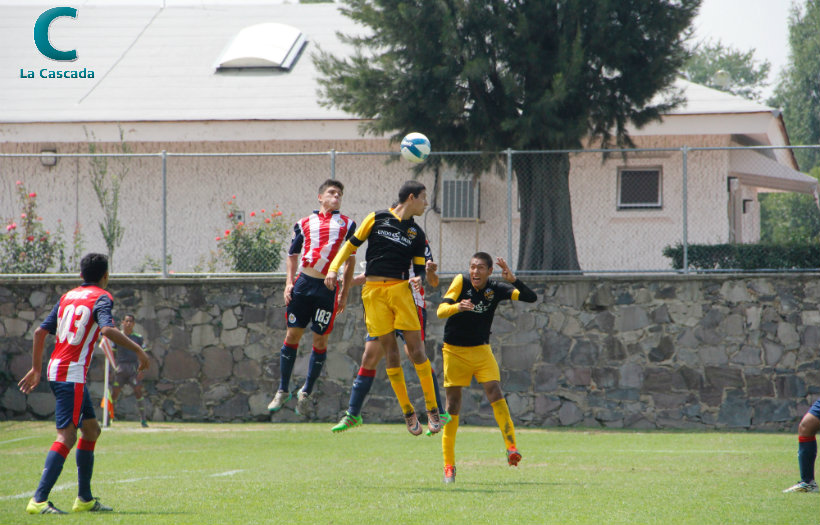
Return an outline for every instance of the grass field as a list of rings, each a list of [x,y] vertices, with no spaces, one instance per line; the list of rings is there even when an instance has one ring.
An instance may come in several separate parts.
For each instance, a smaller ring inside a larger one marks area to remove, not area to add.
[[[796,436],[784,434],[734,433],[681,433],[519,429],[518,442],[524,457],[519,468],[507,467],[498,428],[464,426],[458,431],[456,485],[443,485],[440,439],[410,436],[401,425],[367,425],[340,435],[332,435],[327,424],[193,424],[159,423],[142,430],[137,423],[119,422],[102,434],[95,458],[94,494],[116,511],[100,515],[28,516],[23,510],[38,481],[47,449],[54,439],[53,422],[1,422],[0,427],[0,524],[32,523],[169,524],[371,524],[375,523],[548,524],[787,524],[820,522],[819,494],[781,494],[782,490],[797,481]],[[56,506],[68,511],[76,494],[76,470],[73,451],[50,498]]]

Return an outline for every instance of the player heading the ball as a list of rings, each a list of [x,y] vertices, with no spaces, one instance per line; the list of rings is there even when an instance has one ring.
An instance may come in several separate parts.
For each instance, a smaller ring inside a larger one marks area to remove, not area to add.
[[[338,269],[357,248],[367,241],[365,279],[362,295],[367,331],[370,336],[378,337],[385,354],[387,374],[405,417],[408,430],[412,435],[420,435],[422,430],[413,406],[409,399],[401,366],[399,351],[394,331],[402,329],[409,356],[414,363],[424,395],[428,418],[428,429],[435,434],[442,429],[435,397],[430,363],[426,355],[420,334],[421,326],[409,282],[418,287],[426,271],[425,262],[426,238],[424,232],[415,222],[413,217],[422,215],[427,207],[426,187],[421,183],[412,179],[404,183],[398,193],[398,204],[393,208],[369,213],[351,239],[346,242],[331,264],[325,283],[330,289],[336,287]],[[412,263],[415,277],[409,276]]]

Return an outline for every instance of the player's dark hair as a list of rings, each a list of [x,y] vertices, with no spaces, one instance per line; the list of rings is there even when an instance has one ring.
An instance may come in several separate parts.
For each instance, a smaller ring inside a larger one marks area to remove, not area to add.
[[[399,203],[403,203],[409,198],[410,194],[417,198],[421,192],[426,190],[426,187],[421,182],[414,180],[410,180],[405,182],[402,186],[399,191],[398,196]]]
[[[123,320],[128,319],[126,318],[131,318],[131,320],[135,322],[135,316],[133,315],[134,314],[128,313],[123,316]]]
[[[476,252],[471,259],[479,259],[485,262],[490,270],[493,268],[493,264],[492,257],[488,253],[484,252]]]
[[[99,283],[108,271],[108,258],[106,255],[97,253],[87,253],[82,259],[80,265],[81,271],[81,275],[84,281],[88,283]]]
[[[325,191],[330,187],[334,187],[338,188],[340,193],[344,194],[344,185],[340,181],[333,179],[327,179],[320,185],[318,193],[321,194]]]

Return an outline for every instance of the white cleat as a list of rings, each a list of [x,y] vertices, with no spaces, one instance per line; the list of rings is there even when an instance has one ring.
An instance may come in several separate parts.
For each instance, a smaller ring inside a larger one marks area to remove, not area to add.
[[[298,390],[296,408],[296,413],[305,417],[309,417],[313,407],[312,396],[302,390]]]
[[[816,481],[812,480],[811,482],[806,482],[802,481],[787,489],[783,490],[784,493],[798,492],[811,493],[815,493],[820,492],[820,489]]]
[[[279,410],[292,398],[292,393],[286,392],[280,390],[276,394],[273,399],[268,406],[268,410],[271,412],[275,412]]]

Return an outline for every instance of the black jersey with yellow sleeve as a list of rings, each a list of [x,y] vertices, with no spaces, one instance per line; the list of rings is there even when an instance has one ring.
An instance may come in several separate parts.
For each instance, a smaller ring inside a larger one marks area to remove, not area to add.
[[[505,281],[488,280],[486,286],[480,290],[474,289],[468,274],[460,274],[455,276],[438,310],[438,317],[448,317],[444,329],[444,342],[455,346],[476,346],[488,344],[495,310],[500,302],[507,299],[518,300],[526,302],[535,302],[536,294],[519,280],[511,284]],[[452,313],[453,308],[464,299],[469,299],[475,306],[474,310]]]
[[[425,267],[426,237],[423,231],[412,218],[402,220],[391,210],[380,210],[371,213],[364,219],[352,237],[346,242],[353,246],[345,245],[331,264],[330,271],[337,271],[352,248],[359,248],[366,240],[368,244],[365,256],[366,264],[365,274],[369,276],[379,276],[398,279],[410,279],[411,262],[416,275],[423,274]]]

